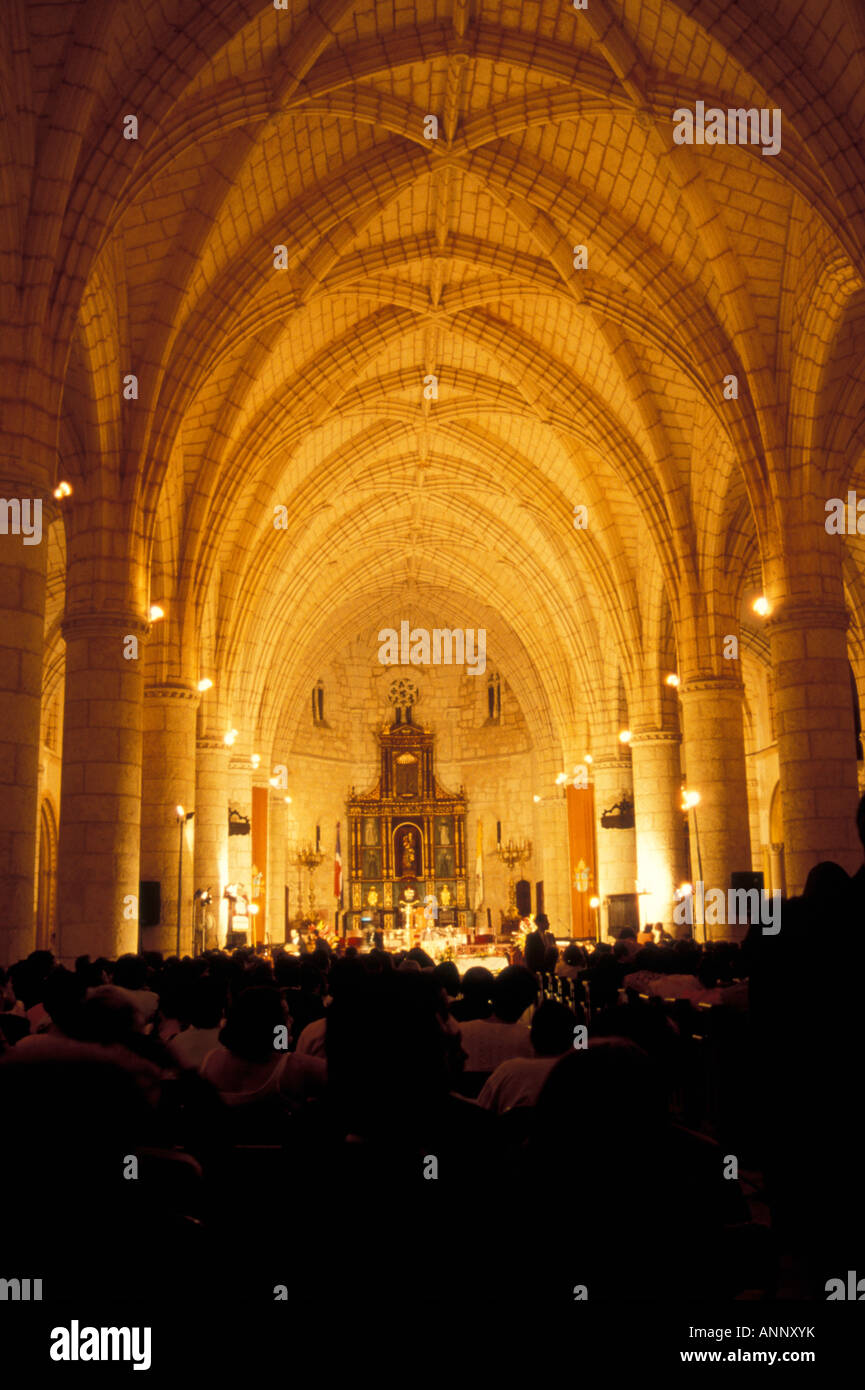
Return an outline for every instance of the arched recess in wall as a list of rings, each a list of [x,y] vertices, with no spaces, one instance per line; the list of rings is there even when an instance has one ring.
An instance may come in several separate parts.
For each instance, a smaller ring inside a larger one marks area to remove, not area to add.
[[[57,845],[58,841],[56,816],[49,798],[45,796],[40,807],[38,861],[36,935],[36,950],[54,950],[56,938]]]
[[[771,798],[769,816],[769,840],[771,881],[768,887],[770,891],[779,890],[785,894],[786,888],[784,857],[784,828],[780,782],[776,782]]]

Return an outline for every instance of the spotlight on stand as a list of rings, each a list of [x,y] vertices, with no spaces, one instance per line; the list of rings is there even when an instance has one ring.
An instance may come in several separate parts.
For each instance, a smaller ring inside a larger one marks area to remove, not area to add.
[[[178,804],[176,808],[176,818],[179,832],[178,851],[178,886],[176,932],[176,954],[180,959],[181,943],[182,878],[183,870],[183,834],[185,825],[194,818],[194,811],[186,812],[183,806]]]

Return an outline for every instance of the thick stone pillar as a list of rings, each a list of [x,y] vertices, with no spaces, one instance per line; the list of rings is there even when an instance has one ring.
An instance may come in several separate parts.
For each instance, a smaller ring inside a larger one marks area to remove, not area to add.
[[[229,881],[243,886],[248,896],[252,899],[252,870],[253,862],[251,824],[252,820],[252,767],[248,756],[234,753],[229,760],[229,808],[234,810],[250,824],[245,834],[235,834],[230,837],[228,867]]]
[[[47,528],[52,514],[43,494],[24,481],[0,478],[0,523],[6,527],[0,534],[0,903],[0,964],[8,965],[30,953],[35,943],[35,879],[42,666],[46,581]]]
[[[846,634],[848,623],[847,609],[827,602],[818,606],[796,601],[779,604],[767,623],[774,677],[776,722],[784,831],[784,859],[787,890],[793,895],[801,892],[810,867],[823,860],[835,860],[851,873],[862,863],[862,850],[856,835],[855,816],[858,795],[855,735]]]
[[[142,662],[135,654],[148,629],[143,619],[130,611],[71,615],[61,629],[66,640],[66,671],[58,876],[58,952],[66,962],[83,953],[113,957],[137,949],[142,748]]]
[[[703,880],[707,891],[711,888],[729,889],[731,872],[751,870],[750,832],[743,722],[743,689],[738,681],[720,677],[689,679],[680,688],[683,734],[682,763],[688,790],[699,793],[700,801],[691,814],[691,825],[697,824]],[[696,852],[692,846],[692,872],[698,874]],[[728,934],[720,927],[718,935]]]
[[[632,759],[638,880],[643,893],[640,899],[640,923],[662,921],[668,928],[673,924],[674,891],[687,876],[687,860],[681,799],[680,734],[666,729],[634,731],[630,745]]]
[[[141,880],[161,882],[161,925],[145,930],[142,943],[145,948],[175,954],[178,948],[178,872],[182,846],[182,898],[180,906],[180,953],[192,952],[192,916],[193,892],[200,885],[194,881],[192,844],[197,831],[197,809],[195,803],[196,763],[196,713],[199,696],[194,686],[178,680],[144,688],[141,835]],[[196,817],[180,827],[176,809],[179,804],[185,812],[196,811]]]
[[[597,851],[597,885],[595,891],[601,900],[601,937],[607,936],[608,923],[604,913],[604,901],[609,895],[634,893],[637,876],[636,835],[634,829],[604,828],[601,824],[601,815],[625,796],[633,799],[633,775],[630,755],[618,753],[595,756],[591,769],[594,787],[595,828]]]
[[[544,882],[544,909],[549,919],[552,931],[558,936],[570,936],[573,930],[571,910],[567,805],[564,797],[557,796],[534,807],[535,840],[532,859],[538,877]]]
[[[268,933],[271,941],[283,941],[285,937],[285,894],[287,854],[287,808],[284,791],[278,789],[271,792],[268,821],[268,905],[267,909]]]
[[[229,750],[222,737],[206,734],[198,738],[196,745],[194,862],[195,888],[210,889],[212,897],[211,911],[217,940],[205,943],[208,948],[224,945],[227,931],[228,905],[223,896],[225,887],[229,881],[228,852]]]

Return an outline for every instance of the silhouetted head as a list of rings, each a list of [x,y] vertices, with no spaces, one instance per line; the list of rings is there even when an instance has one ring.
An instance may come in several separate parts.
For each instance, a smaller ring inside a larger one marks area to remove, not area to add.
[[[225,1002],[225,991],[220,982],[208,977],[195,980],[190,990],[188,1010],[189,1024],[198,1029],[212,1029],[218,1027],[222,1019]]]
[[[817,899],[827,906],[842,906],[848,897],[851,880],[846,871],[838,864],[833,861],[821,861],[810,870],[807,876],[802,895],[809,899]]]
[[[120,957],[116,963],[113,973],[113,983],[119,987],[131,990],[140,990],[145,988],[147,980],[147,966],[142,958],[130,953]]]
[[[527,1008],[536,1000],[538,989],[537,982],[531,972],[523,966],[513,965],[507,967],[495,978],[490,997],[496,1018],[503,1022],[512,1023],[516,1022]]]
[[[76,974],[59,965],[50,973],[45,982],[43,993],[43,1006],[55,1025],[61,1032],[70,1036],[75,1036],[79,1021],[80,1010],[85,993],[85,983],[80,974]]]
[[[273,1058],[278,1026],[289,1024],[289,1015],[279,990],[271,986],[254,986],[242,991],[229,1008],[227,1019],[219,1035],[219,1042],[236,1057],[249,1062],[263,1062]]]
[[[484,967],[476,966],[466,971],[461,980],[462,1006],[460,1016],[463,1021],[487,1018],[491,1011],[491,996],[495,978],[491,971]]]
[[[452,999],[457,997],[460,992],[460,981],[459,970],[454,960],[442,961],[434,967],[433,978],[438,986]]]
[[[665,1092],[656,1068],[644,1051],[633,1043],[620,1038],[591,1040],[585,1049],[571,1049],[553,1067],[536,1104],[532,1137],[529,1147],[529,1161],[534,1171],[549,1172],[562,1163],[571,1180],[584,1178],[594,1184],[601,1172],[605,1183],[628,1181],[631,1174],[656,1163],[667,1123]]]
[[[105,1045],[124,1044],[140,1031],[143,1021],[141,1014],[127,994],[123,993],[120,988],[112,985],[102,985],[88,990],[77,1014],[76,1030],[79,1040]]]
[[[329,1011],[326,1037],[329,1089],[354,1133],[364,1134],[387,1131],[402,1134],[409,1120],[446,1095],[451,1081],[448,1068],[448,1041],[442,1021],[440,992],[431,976],[416,972],[402,974],[399,970],[365,976],[358,988],[335,996]]]
[[[538,1057],[555,1057],[563,1055],[573,1045],[575,1018],[571,1010],[557,1001],[545,1000],[534,1013],[531,1025],[531,1042]]]

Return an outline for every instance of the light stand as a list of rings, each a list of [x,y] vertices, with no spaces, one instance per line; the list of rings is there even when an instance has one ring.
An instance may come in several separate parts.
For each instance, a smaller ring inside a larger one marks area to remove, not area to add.
[[[704,944],[708,942],[705,916],[705,889],[703,885],[703,878],[697,814],[696,809],[701,800],[700,793],[683,788],[682,809],[687,813],[693,813],[694,838],[697,860],[697,896],[701,903]]]
[[[181,923],[182,899],[183,849],[183,834],[186,823],[194,817],[194,811],[186,812],[182,806],[178,805],[176,809],[179,836],[178,847],[178,889],[176,927],[176,953],[179,960],[181,951]]]

